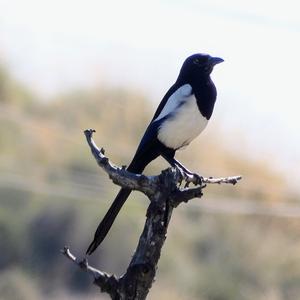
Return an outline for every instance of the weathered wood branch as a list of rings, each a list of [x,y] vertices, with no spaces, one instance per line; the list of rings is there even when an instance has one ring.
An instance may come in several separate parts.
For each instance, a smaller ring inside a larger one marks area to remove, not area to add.
[[[194,198],[199,198],[203,195],[202,191],[206,184],[236,184],[241,178],[241,176],[228,177],[222,178],[203,178],[199,181],[199,175],[189,176],[183,174],[179,169],[171,168],[164,170],[159,176],[147,176],[128,172],[125,167],[120,168],[112,164],[104,154],[104,149],[99,149],[92,138],[94,130],[90,129],[84,132],[92,153],[98,164],[108,175],[114,183],[122,187],[140,191],[147,195],[151,202],[148,208],[144,228],[139,240],[137,248],[124,275],[117,277],[100,271],[88,265],[87,258],[81,261],[71,254],[70,250],[66,247],[61,251],[64,255],[92,276],[96,285],[100,287],[101,291],[108,293],[113,300],[141,300],[145,299],[151,287],[155,277],[157,266],[160,256],[162,247],[166,238],[167,229],[172,213],[173,209],[183,202],[187,202]],[[190,188],[188,187],[190,183],[194,183],[196,187]],[[182,182],[186,183],[182,188]]]
[[[92,278],[94,280],[94,284],[100,287],[102,293],[103,292],[108,293],[111,297],[113,300],[116,294],[118,284],[118,280],[114,275],[110,275],[104,272],[102,272],[90,266],[89,265],[87,259],[80,260],[73,255],[70,251],[68,247],[63,247],[65,248],[61,251],[64,256],[65,256],[83,270],[87,272]]]
[[[136,174],[126,171],[126,167],[118,167],[111,163],[108,158],[104,154],[105,152],[103,148],[99,149],[92,138],[92,136],[95,131],[96,130],[91,129],[83,131],[86,137],[87,142],[95,159],[98,164],[108,175],[111,180],[116,184],[122,187],[124,187],[142,192],[148,196],[150,196],[154,193],[157,188],[158,181],[158,176],[147,176],[140,174]]]

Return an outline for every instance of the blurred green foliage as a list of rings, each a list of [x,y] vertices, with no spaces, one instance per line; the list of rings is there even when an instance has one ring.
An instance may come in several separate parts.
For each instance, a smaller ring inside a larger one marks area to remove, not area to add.
[[[0,298],[5,300],[32,299],[74,299],[97,299],[101,297],[85,274],[74,268],[58,251],[65,245],[69,245],[76,255],[82,256],[93,235],[94,230],[118,190],[97,167],[84,140],[83,129],[96,128],[95,138],[114,162],[121,165],[128,164],[138,142],[151,116],[153,108],[142,95],[122,89],[113,88],[73,91],[60,95],[48,102],[39,101],[36,96],[12,78],[2,65],[0,72],[0,203]],[[300,294],[300,255],[297,250],[300,244],[298,219],[284,219],[256,215],[218,214],[203,211],[197,206],[188,204],[176,209],[169,230],[169,234],[158,269],[157,280],[150,293],[149,299],[254,300],[296,300]],[[246,199],[272,206],[275,202],[292,200],[281,177],[265,162],[250,161],[227,150],[220,137],[206,137],[205,145],[201,138],[185,151],[179,154],[179,158],[194,170],[200,170],[205,175],[226,175],[243,174],[245,178],[237,187],[208,187],[203,198],[194,202],[204,201],[208,198],[219,199],[221,204],[224,198],[241,203]],[[109,236],[89,262],[101,269],[118,274],[124,272],[141,232],[148,199],[135,192],[121,213]],[[157,160],[148,168],[147,173],[159,173],[161,169],[167,166],[162,160]]]

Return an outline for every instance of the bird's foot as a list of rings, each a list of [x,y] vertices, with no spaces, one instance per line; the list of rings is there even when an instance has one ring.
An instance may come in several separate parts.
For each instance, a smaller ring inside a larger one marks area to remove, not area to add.
[[[185,188],[189,187],[189,184],[192,183],[195,185],[197,185],[202,186],[203,184],[203,176],[200,175],[196,173],[192,173],[192,172],[190,173],[185,173],[186,175],[185,182],[186,180]]]
[[[185,188],[187,188],[190,184],[191,183],[195,184],[193,185],[198,185],[202,186],[203,184],[203,176],[200,175],[196,173],[194,173],[190,171],[185,169],[185,170],[178,166],[176,166],[177,170],[180,172],[182,180],[180,183],[181,184],[184,179],[185,183]]]
[[[196,185],[201,185],[199,186],[203,185],[204,180],[203,176],[196,173],[192,173],[192,176],[194,179],[193,183]]]

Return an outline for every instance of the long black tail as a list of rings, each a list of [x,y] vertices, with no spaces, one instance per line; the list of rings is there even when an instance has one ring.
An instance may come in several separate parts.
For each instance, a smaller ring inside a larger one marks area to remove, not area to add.
[[[131,192],[131,190],[129,189],[122,188],[116,197],[111,206],[98,226],[94,236],[94,239],[87,249],[86,254],[91,255],[101,243],[104,239],[109,231],[115,220],[118,214]],[[137,162],[137,160],[133,160],[133,162],[128,166],[127,170],[132,172],[139,173],[143,172],[144,169],[147,164],[145,161],[141,163],[141,161]]]
[[[86,252],[89,255],[91,255],[101,243],[103,241],[111,227],[120,210],[127,199],[131,192],[131,190],[122,188],[119,192],[111,206],[104,217],[96,230],[93,242],[91,243]]]

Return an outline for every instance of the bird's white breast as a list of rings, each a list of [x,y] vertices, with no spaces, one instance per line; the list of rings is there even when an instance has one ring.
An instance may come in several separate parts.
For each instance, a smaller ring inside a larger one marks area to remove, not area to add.
[[[191,92],[192,90],[190,85],[186,84],[176,91],[169,99],[164,108],[156,119],[157,120],[167,116],[166,120],[161,125],[158,131],[158,139],[166,146],[173,149],[178,149],[187,145],[201,133],[207,125],[208,121],[200,112],[195,97]]]

